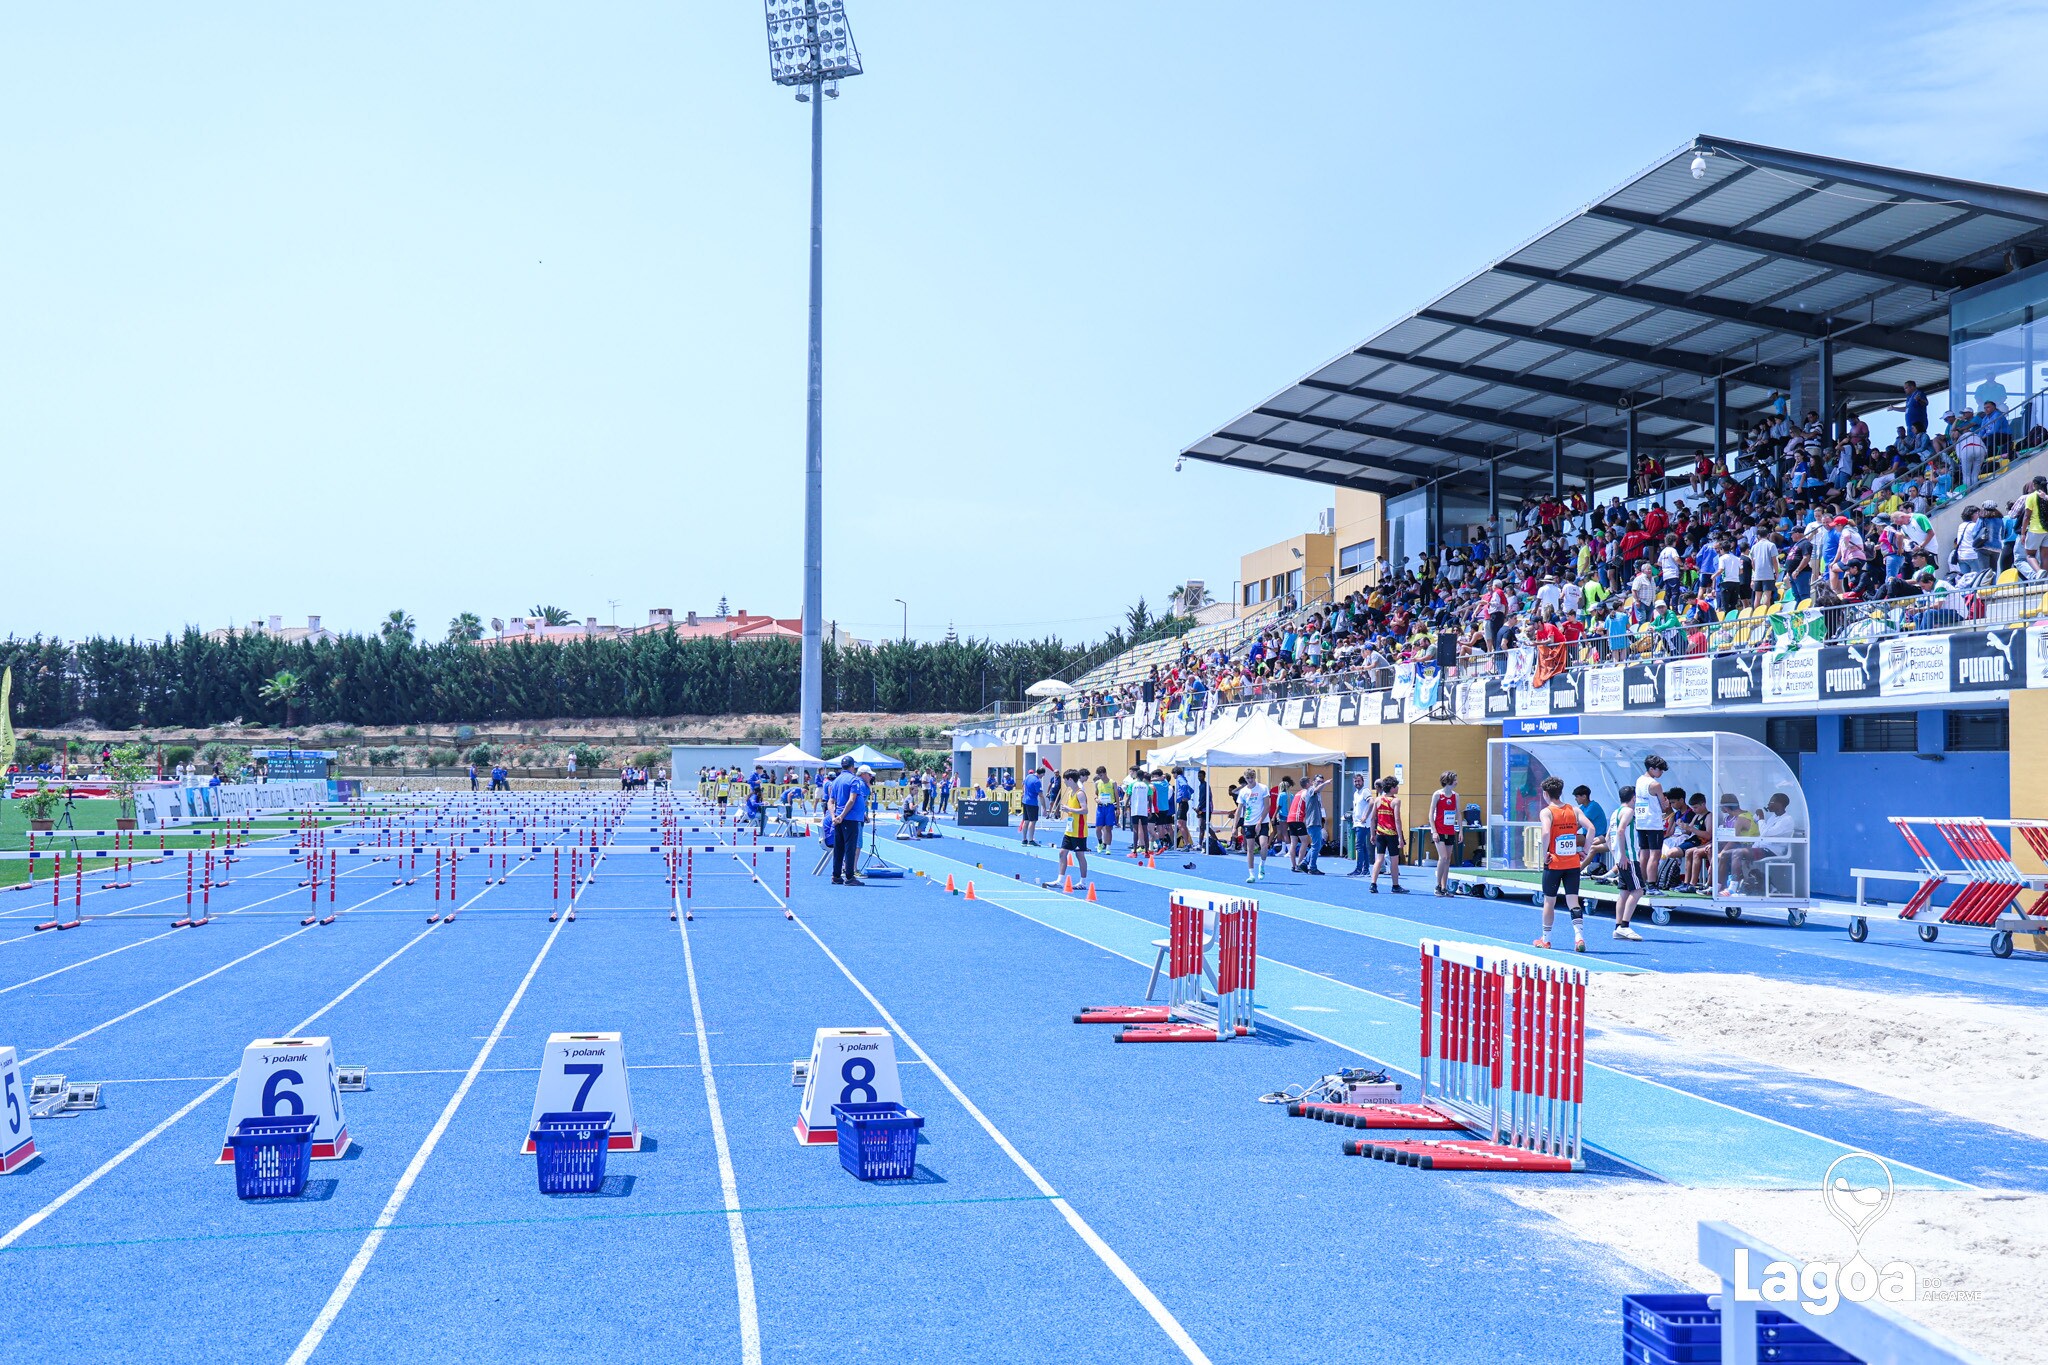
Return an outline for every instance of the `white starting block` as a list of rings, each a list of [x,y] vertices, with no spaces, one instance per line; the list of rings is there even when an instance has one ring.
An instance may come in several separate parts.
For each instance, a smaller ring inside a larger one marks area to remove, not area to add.
[[[33,1139],[28,1094],[20,1076],[15,1048],[0,1045],[0,1174],[14,1173],[37,1154]]]
[[[360,1092],[367,1091],[367,1067],[362,1065],[338,1064],[337,1069],[337,1088],[343,1092]]]
[[[331,1040],[327,1037],[255,1039],[244,1051],[226,1131],[231,1136],[243,1119],[258,1117],[316,1117],[311,1156],[315,1160],[334,1160],[345,1155],[351,1143],[343,1113]],[[217,1164],[233,1164],[233,1149],[224,1138]]]
[[[805,1145],[837,1144],[836,1120],[830,1109],[836,1104],[864,1104],[903,1103],[891,1033],[882,1028],[821,1028],[816,1032],[812,1054],[804,1071],[804,1089],[795,1135]]]
[[[531,1135],[543,1113],[593,1111],[608,1111],[614,1115],[608,1146],[611,1151],[640,1151],[641,1134],[633,1115],[622,1036],[620,1032],[552,1033],[545,1046],[533,1110],[522,1144],[523,1154],[535,1154]]]
[[[61,1073],[32,1076],[29,1088],[31,1116],[36,1119],[48,1119],[71,1113],[95,1110],[101,1107],[100,1096],[101,1083],[71,1082]]]

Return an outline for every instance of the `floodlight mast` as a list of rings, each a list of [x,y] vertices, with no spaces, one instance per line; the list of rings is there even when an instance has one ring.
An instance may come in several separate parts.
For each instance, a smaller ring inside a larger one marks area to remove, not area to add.
[[[842,0],[764,0],[772,81],[796,89],[796,100],[810,103],[812,119],[809,278],[809,324],[805,506],[805,543],[800,690],[800,747],[809,754],[822,753],[822,99],[838,94],[837,81],[862,72]]]

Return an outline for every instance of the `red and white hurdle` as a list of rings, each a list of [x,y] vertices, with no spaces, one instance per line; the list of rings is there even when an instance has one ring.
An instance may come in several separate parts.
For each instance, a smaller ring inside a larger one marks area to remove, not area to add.
[[[1369,1129],[1465,1129],[1473,1136],[1432,1139],[1354,1139],[1343,1143],[1343,1152],[1430,1170],[1576,1171],[1584,1168],[1582,1136],[1587,969],[1461,943],[1424,940],[1421,944],[1419,1065],[1422,1101],[1415,1105],[1300,1105],[1302,1115]]]
[[[1257,904],[1251,899],[1174,889],[1169,898],[1169,936],[1164,945],[1168,980],[1168,1002],[1163,1006],[1085,1006],[1073,1018],[1075,1023],[1123,1025],[1116,1042],[1214,1042],[1256,1034]],[[1209,957],[1212,946],[1216,954],[1213,969]],[[1213,1001],[1204,985],[1214,988]]]

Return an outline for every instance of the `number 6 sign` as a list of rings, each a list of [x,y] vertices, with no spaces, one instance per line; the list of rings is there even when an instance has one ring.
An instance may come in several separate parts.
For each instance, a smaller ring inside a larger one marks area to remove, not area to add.
[[[528,1155],[536,1151],[530,1136],[542,1113],[600,1111],[613,1113],[609,1151],[640,1151],[642,1137],[633,1116],[622,1037],[620,1032],[552,1033],[545,1047],[533,1110],[521,1150]]]
[[[257,1039],[245,1047],[228,1122],[228,1134],[232,1134],[242,1119],[256,1117],[304,1116],[317,1118],[312,1153],[313,1160],[335,1160],[346,1154],[351,1142],[343,1114],[330,1037]],[[217,1164],[233,1164],[233,1151],[224,1140]]]
[[[799,1118],[794,1130],[800,1143],[811,1144],[837,1143],[836,1122],[830,1108],[836,1104],[875,1104],[903,1102],[891,1034],[881,1028],[821,1028],[816,1031]]]
[[[15,1048],[0,1045],[0,1174],[12,1173],[36,1156],[36,1148],[32,1137],[28,1100],[28,1085],[20,1077]]]

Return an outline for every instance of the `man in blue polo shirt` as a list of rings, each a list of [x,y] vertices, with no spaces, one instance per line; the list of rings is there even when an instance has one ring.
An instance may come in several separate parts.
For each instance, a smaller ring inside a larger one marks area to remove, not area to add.
[[[1034,770],[1028,773],[1023,782],[1021,815],[1019,827],[1021,843],[1027,846],[1036,846],[1036,826],[1039,819],[1044,783],[1038,772]]]
[[[854,760],[850,756],[841,758],[841,772],[830,784],[827,797],[827,816],[833,827],[833,885],[861,886],[865,884],[857,875],[861,836],[867,812],[867,786],[854,771]]]

